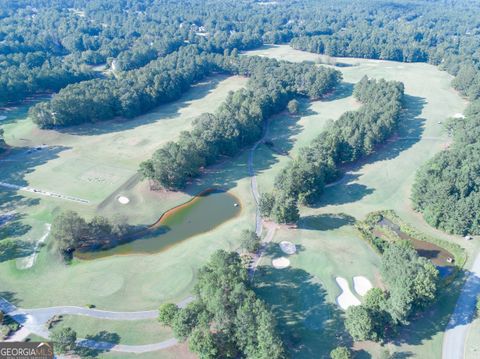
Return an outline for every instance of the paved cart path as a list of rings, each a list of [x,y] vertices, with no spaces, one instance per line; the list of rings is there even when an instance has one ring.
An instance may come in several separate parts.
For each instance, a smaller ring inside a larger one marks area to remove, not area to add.
[[[480,254],[478,254],[474,262],[466,280],[456,304],[454,311],[450,319],[446,329],[443,342],[442,359],[464,359],[465,343],[468,331],[476,311],[476,304],[477,296],[480,295]]]

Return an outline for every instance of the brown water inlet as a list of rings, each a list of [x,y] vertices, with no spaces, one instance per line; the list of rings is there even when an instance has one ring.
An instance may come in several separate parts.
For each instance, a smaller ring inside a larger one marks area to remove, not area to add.
[[[82,259],[94,259],[114,255],[144,254],[155,253],[162,251],[172,246],[196,235],[210,231],[216,227],[237,216],[241,211],[241,206],[239,200],[234,196],[224,191],[214,189],[210,189],[202,192],[187,202],[171,209],[166,212],[138,238],[128,243],[122,244],[114,248],[108,250],[92,252],[75,253],[76,257]]]

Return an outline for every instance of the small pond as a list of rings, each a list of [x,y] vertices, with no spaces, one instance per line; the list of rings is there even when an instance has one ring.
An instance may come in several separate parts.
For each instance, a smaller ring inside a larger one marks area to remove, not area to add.
[[[378,223],[382,226],[390,228],[394,232],[402,239],[410,241],[410,242],[417,252],[419,256],[423,257],[430,260],[439,270],[441,277],[447,276],[452,271],[453,265],[448,262],[448,258],[454,258],[453,254],[452,254],[443,248],[435,244],[428,242],[420,240],[414,238],[402,231],[399,226],[388,219],[384,218]]]
[[[195,197],[188,202],[172,209],[163,214],[158,221],[143,233],[141,237],[132,241],[107,250],[91,252],[81,252],[75,253],[75,257],[82,259],[94,259],[114,255],[146,254],[159,252],[196,235],[210,231],[219,225],[233,218],[239,214],[241,210],[241,206],[239,200],[235,197],[227,192],[216,190],[208,190]]]

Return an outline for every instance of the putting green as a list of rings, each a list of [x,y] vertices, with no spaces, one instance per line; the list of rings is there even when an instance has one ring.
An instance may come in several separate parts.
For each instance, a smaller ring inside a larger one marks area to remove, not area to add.
[[[35,188],[50,184],[55,191],[84,196],[92,202],[91,207],[43,197],[39,203],[27,202],[34,196],[23,194],[13,200],[28,221],[48,222],[59,208],[72,208],[85,214],[124,215],[131,224],[153,223],[159,214],[209,187],[224,188],[242,201],[242,214],[209,232],[199,235],[158,254],[110,257],[87,262],[77,261],[66,267],[43,249],[34,267],[28,270],[19,270],[13,261],[0,262],[0,286],[19,300],[23,307],[95,304],[99,309],[136,310],[157,308],[161,301],[178,301],[189,295],[195,281],[195,272],[217,248],[237,249],[241,230],[254,227],[255,213],[247,167],[247,152],[208,169],[206,175],[196,180],[182,193],[150,192],[146,182],[139,182],[134,173],[139,162],[164,142],[175,138],[181,130],[188,128],[193,117],[218,105],[229,90],[244,86],[245,78],[216,78],[210,85],[196,87],[181,100],[131,122],[113,122],[80,128],[76,134],[36,130],[28,120],[7,125],[7,142],[19,146],[28,138],[29,144],[45,143],[64,147],[53,153],[39,151],[30,163],[10,165],[7,179],[24,181]],[[334,98],[310,103],[302,100],[302,113],[295,117],[280,113],[271,120],[269,139],[273,142],[273,148],[261,145],[254,156],[260,192],[271,191],[275,176],[291,158],[284,154],[294,155],[323,129],[328,120],[336,120],[344,111],[357,109],[359,105],[351,96],[352,85],[364,76],[400,80],[406,84],[406,109],[397,141],[390,143],[352,170],[351,176],[337,185],[328,187],[318,208],[302,208],[299,229],[280,229],[274,237],[276,243],[285,240],[297,245],[298,253],[288,257],[291,267],[276,271],[269,264],[277,254],[273,248],[264,259],[256,276],[259,292],[273,307],[285,332],[290,331],[287,344],[299,359],[326,353],[338,343],[342,327],[341,313],[334,301],[340,290],[334,281],[336,276],[345,277],[353,287],[352,276],[363,275],[377,286],[379,258],[359,237],[352,225],[352,216],[360,219],[372,210],[393,209],[405,220],[424,232],[458,241],[455,237],[442,235],[428,227],[419,216],[411,211],[408,198],[416,169],[445,146],[449,140],[439,121],[462,111],[466,104],[450,87],[451,76],[427,64],[406,64],[358,59],[340,59],[351,66],[339,68],[344,76],[344,83]],[[317,55],[296,51],[286,46],[276,46],[250,52],[296,61],[314,61]],[[408,349],[420,354],[422,349],[440,345],[441,335],[432,335],[425,340],[426,345],[416,345]],[[130,198],[128,205],[118,204],[118,195]],[[372,345],[368,350],[373,354],[378,348]],[[164,350],[161,355],[167,357],[172,353]],[[189,354],[176,352],[184,359]],[[161,357],[153,354],[139,357]],[[476,248],[469,242],[469,251]],[[7,197],[12,191],[2,191]],[[343,211],[347,216],[335,215]],[[111,353],[104,357],[118,357]]]
[[[271,125],[272,142],[280,141],[294,157],[300,147],[306,144],[321,131],[328,120],[338,118],[344,111],[357,109],[358,105],[350,95],[353,85],[364,76],[402,81],[405,85],[405,106],[397,140],[388,143],[367,159],[353,166],[345,178],[337,184],[327,188],[320,202],[312,208],[301,208],[301,219],[297,230],[282,229],[275,237],[275,242],[286,240],[295,243],[299,249],[298,254],[289,257],[291,263],[290,278],[276,272],[270,265],[270,257],[264,259],[259,293],[273,305],[280,318],[282,329],[291,334],[287,339],[296,358],[311,357],[312,353],[325,353],[338,344],[342,320],[337,320],[335,325],[329,319],[338,319],[335,298],[341,292],[334,280],[336,276],[345,277],[353,285],[352,276],[363,275],[372,281],[374,286],[379,284],[379,259],[361,239],[351,225],[353,217],[361,219],[372,210],[393,209],[406,221],[423,232],[465,245],[471,254],[475,249],[476,244],[464,243],[461,238],[444,234],[429,227],[418,214],[412,211],[409,198],[412,183],[417,169],[435,154],[447,146],[450,141],[442,124],[445,119],[463,111],[467,103],[450,86],[451,76],[428,64],[410,64],[360,59],[341,58],[337,60],[345,65],[341,69],[345,83],[341,88],[341,94],[325,102],[303,103],[303,115],[297,119],[288,116],[278,117]],[[443,318],[435,325],[430,325],[431,334],[426,336],[425,326],[418,324],[418,333],[409,329],[408,335],[414,336],[417,343],[412,345],[391,346],[391,351],[411,351],[424,358],[441,350]],[[312,327],[328,326],[326,333],[312,331],[310,322],[304,323],[297,318],[304,318],[309,312],[300,305],[295,295],[303,290],[315,290],[324,312],[331,314],[318,315],[318,323]],[[291,61],[316,61],[318,55],[295,50],[287,46],[269,46],[249,53]],[[272,187],[273,178],[290,159],[277,154],[278,161],[270,170],[260,174],[258,180],[260,191],[269,191]],[[382,348],[370,343],[361,348],[376,356]],[[438,305],[450,308],[455,299],[444,295]],[[290,285],[292,294],[282,297],[278,296]],[[263,146],[259,151],[259,157],[266,155],[269,149]],[[293,135],[285,137],[284,128],[292,128]],[[307,280],[299,285],[296,275]],[[278,285],[273,284],[279,276],[283,276]],[[335,213],[346,213],[348,216],[336,216]],[[286,312],[288,321],[283,320]]]

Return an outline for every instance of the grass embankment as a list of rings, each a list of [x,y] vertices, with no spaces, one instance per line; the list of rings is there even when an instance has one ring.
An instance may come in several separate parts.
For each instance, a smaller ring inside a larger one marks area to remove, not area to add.
[[[466,262],[467,258],[466,251],[459,245],[442,239],[430,236],[420,232],[404,221],[392,210],[384,210],[370,213],[364,221],[356,222],[356,227],[361,234],[362,238],[366,240],[377,252],[381,253],[385,242],[392,241],[400,239],[399,235],[393,230],[387,226],[383,226],[380,222],[385,219],[398,226],[399,230],[406,235],[414,239],[434,244],[446,250],[453,255],[455,266],[458,270],[462,269]],[[376,231],[384,234],[377,235]]]
[[[320,202],[312,208],[301,208],[301,219],[297,230],[280,229],[275,236],[275,241],[288,240],[298,245],[301,251],[290,257],[291,267],[285,274],[275,272],[270,265],[271,256],[263,260],[267,276],[263,283],[283,279],[262,289],[262,296],[277,309],[280,324],[286,328],[294,328],[295,338],[290,342],[294,358],[305,358],[328,354],[329,349],[338,342],[337,333],[341,335],[341,319],[334,315],[337,309],[334,298],[341,292],[335,282],[335,276],[343,276],[352,284],[352,275],[365,275],[375,285],[379,285],[379,257],[366,242],[361,240],[353,225],[355,218],[362,220],[371,212],[388,208],[394,210],[400,217],[426,235],[463,245],[464,240],[443,234],[428,227],[420,216],[413,212],[408,199],[416,170],[443,148],[450,140],[441,122],[463,111],[467,103],[450,86],[451,76],[428,64],[411,64],[361,59],[340,59],[346,66],[340,68],[344,77],[344,90],[350,88],[364,76],[400,81],[405,84],[405,109],[395,138],[363,161],[352,166],[342,180],[326,189]],[[271,124],[271,136],[276,147],[286,149],[293,155],[321,131],[328,120],[335,120],[345,111],[359,108],[347,90],[325,102],[305,103],[299,118],[280,118]],[[439,297],[438,302],[430,313],[406,328],[407,335],[397,345],[389,344],[388,351],[402,355],[415,355],[422,358],[439,358],[441,354],[443,331],[456,299],[450,292]],[[265,47],[249,54],[269,56],[288,61],[316,61],[318,55],[300,51],[282,45]],[[271,191],[274,178],[290,159],[286,156],[276,155],[277,162],[258,176],[260,192]],[[311,312],[302,305],[309,299],[292,299],[312,290],[315,286],[323,299],[314,301]],[[379,357],[384,349],[373,342],[360,346],[365,356]],[[260,160],[272,151],[263,146],[259,148],[255,159]],[[310,330],[309,314],[320,329]],[[284,300],[277,294],[288,290],[292,295]],[[297,279],[291,272],[304,273]],[[473,246],[466,251],[470,253],[476,250]],[[457,286],[456,280],[451,286],[452,290]],[[348,215],[339,218],[340,212]],[[285,128],[292,130],[286,135]]]

